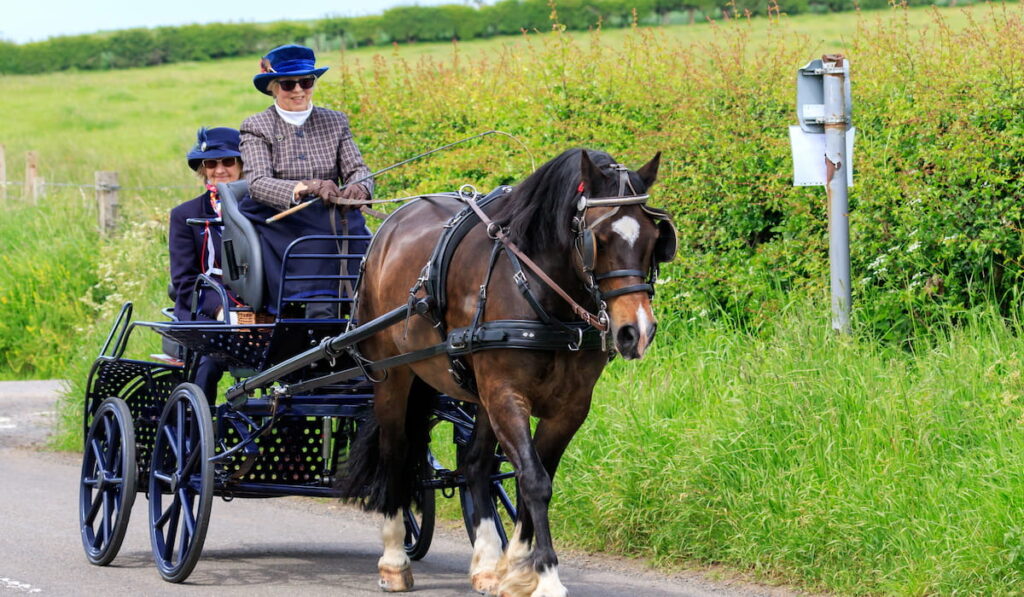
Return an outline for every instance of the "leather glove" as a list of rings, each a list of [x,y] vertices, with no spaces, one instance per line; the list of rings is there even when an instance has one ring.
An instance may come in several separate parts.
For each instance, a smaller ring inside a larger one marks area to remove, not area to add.
[[[303,180],[296,187],[294,194],[295,198],[299,199],[312,196],[317,196],[323,200],[328,201],[341,195],[336,183],[331,180]]]
[[[361,184],[354,184],[340,190],[336,201],[332,199],[333,203],[341,204],[352,209],[357,209],[362,204],[370,200],[370,194],[366,187]]]

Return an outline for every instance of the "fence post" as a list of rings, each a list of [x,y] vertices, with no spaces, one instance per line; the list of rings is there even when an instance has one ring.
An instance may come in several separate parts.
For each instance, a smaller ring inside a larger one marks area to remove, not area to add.
[[[7,180],[6,167],[5,146],[0,143],[0,201],[6,200],[7,196]]]
[[[38,183],[37,179],[38,173],[38,153],[35,151],[28,151],[26,154],[25,173],[24,188],[24,196],[35,202],[37,201]]]
[[[99,229],[102,237],[111,237],[115,231],[117,223],[118,195],[119,186],[118,181],[118,173],[113,171],[96,171],[95,176],[96,195],[98,206]]]

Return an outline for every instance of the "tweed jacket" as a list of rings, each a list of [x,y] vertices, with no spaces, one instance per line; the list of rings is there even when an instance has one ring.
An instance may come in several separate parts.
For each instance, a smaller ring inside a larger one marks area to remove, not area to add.
[[[240,150],[243,160],[244,176],[249,182],[249,193],[253,199],[281,210],[291,207],[295,182],[302,180],[333,180],[340,185],[351,180],[357,180],[371,174],[353,140],[347,116],[343,113],[315,106],[304,124],[297,127],[282,120],[272,104],[268,109],[245,119],[240,128],[241,137]],[[370,179],[361,183],[372,196],[374,182]]]

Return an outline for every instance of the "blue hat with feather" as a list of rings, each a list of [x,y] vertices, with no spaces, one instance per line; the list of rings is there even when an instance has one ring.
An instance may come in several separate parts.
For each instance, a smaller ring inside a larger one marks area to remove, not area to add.
[[[240,141],[240,134],[238,130],[226,127],[207,128],[202,126],[197,132],[197,139],[196,143],[186,156],[190,168],[196,170],[204,159],[213,159],[229,157],[240,157],[239,145]]]
[[[254,76],[253,81],[255,87],[264,94],[271,95],[268,88],[271,80],[281,77],[313,75],[318,78],[327,71],[328,67],[316,68],[315,63],[315,55],[312,49],[299,45],[290,44],[276,47],[260,60],[261,73]]]

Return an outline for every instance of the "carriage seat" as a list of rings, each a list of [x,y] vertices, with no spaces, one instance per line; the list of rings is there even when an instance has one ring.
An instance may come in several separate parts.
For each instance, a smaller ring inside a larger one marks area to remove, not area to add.
[[[221,202],[222,232],[222,259],[223,281],[241,300],[255,311],[263,310],[266,288],[260,237],[253,223],[240,212],[238,203],[248,193],[248,184],[246,180],[240,180],[235,182],[218,184],[218,191]]]

